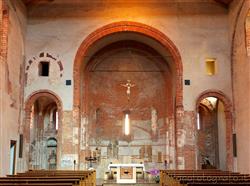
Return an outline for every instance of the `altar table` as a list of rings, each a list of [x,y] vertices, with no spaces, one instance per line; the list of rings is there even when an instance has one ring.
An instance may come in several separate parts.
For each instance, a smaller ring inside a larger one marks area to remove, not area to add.
[[[144,171],[145,171],[145,167],[144,164],[109,164],[108,167],[109,170],[113,169],[111,168],[116,168],[117,172],[117,183],[136,183],[136,168],[140,168]]]

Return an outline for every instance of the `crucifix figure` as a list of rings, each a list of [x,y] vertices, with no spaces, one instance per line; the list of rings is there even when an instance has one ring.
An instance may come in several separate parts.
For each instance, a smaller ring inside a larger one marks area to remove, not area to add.
[[[130,98],[131,88],[135,86],[135,84],[133,84],[132,85],[131,80],[127,80],[127,83],[126,84],[122,84],[120,85],[127,88],[126,92],[128,101],[130,100]]]

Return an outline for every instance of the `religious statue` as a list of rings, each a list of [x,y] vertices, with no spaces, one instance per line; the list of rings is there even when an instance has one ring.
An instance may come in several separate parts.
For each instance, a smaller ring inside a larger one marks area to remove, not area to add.
[[[113,148],[113,158],[114,158],[118,159],[118,155],[119,151],[118,146],[118,141],[116,140],[114,140],[112,144]]]
[[[152,145],[147,145],[147,150],[148,158],[148,162],[152,162]]]
[[[135,84],[133,84],[132,85],[131,80],[127,80],[127,83],[126,84],[122,84],[120,85],[127,88],[126,92],[128,101],[130,100],[131,88],[135,86]]]
[[[112,146],[112,145],[111,141],[110,141],[107,147],[107,157],[113,157]]]
[[[142,146],[139,151],[140,157],[140,159],[144,159],[145,150],[145,146]]]
[[[56,169],[56,155],[55,150],[52,150],[49,156],[48,161],[49,165],[49,169]]]

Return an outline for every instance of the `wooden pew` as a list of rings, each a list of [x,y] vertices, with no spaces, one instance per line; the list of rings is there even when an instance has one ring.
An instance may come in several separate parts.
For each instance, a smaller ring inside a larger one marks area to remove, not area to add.
[[[209,186],[214,184],[219,185],[250,185],[250,176],[245,174],[234,173],[226,171],[210,170],[161,170],[160,177],[160,185],[163,186],[192,186],[201,185],[201,186],[205,185]]]
[[[77,176],[87,176],[86,180],[85,178],[85,183],[89,185],[92,184],[92,185],[96,185],[96,172],[94,171],[86,171],[82,170],[78,171],[64,170],[31,170],[24,173],[20,173],[17,175],[22,176],[39,176],[37,175],[44,176],[68,176],[72,175]]]
[[[1,177],[0,180],[0,185],[35,185],[33,186],[40,185],[48,186],[55,185],[60,185],[64,186],[68,185],[77,186],[95,186],[96,184],[96,172],[94,171],[77,171],[59,170],[61,171],[55,170],[51,171],[43,170],[31,170],[24,173],[19,173],[16,175],[9,175],[6,177]]]

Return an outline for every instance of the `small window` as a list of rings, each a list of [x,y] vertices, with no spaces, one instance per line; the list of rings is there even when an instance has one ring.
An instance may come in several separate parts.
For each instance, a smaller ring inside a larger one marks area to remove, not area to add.
[[[216,71],[216,66],[215,68],[216,64],[216,59],[212,58],[208,59],[206,59],[206,71],[207,75],[215,75]]]
[[[39,67],[39,76],[49,76],[49,62],[40,62]]]

